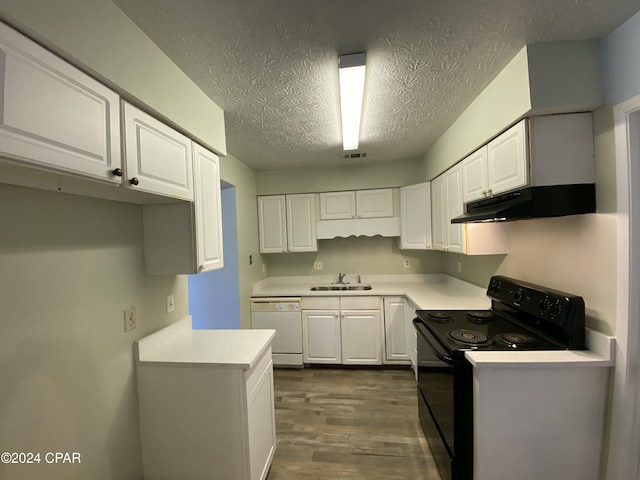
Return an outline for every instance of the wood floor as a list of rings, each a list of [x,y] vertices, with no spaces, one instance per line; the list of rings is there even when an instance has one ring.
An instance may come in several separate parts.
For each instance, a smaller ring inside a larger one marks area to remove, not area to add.
[[[275,456],[267,480],[301,479],[308,480],[441,480],[418,421],[416,390],[413,374],[409,369],[383,369],[321,368],[314,367],[301,369],[274,369],[277,446]]]

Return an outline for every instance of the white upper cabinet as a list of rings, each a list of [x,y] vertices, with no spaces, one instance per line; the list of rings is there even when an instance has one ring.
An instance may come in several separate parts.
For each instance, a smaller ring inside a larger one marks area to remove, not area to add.
[[[223,246],[219,159],[215,154],[193,143],[195,197],[193,202],[181,202],[143,206],[143,222],[145,269],[146,274],[160,275],[193,274],[223,268]]]
[[[373,189],[366,190],[335,192],[324,192],[320,193],[320,220],[333,220],[359,218],[373,218],[390,217],[394,215],[393,198],[393,189]]]
[[[258,211],[259,229],[260,253],[281,253],[287,251],[286,203],[284,195],[274,195],[258,197]]]
[[[194,195],[195,219],[197,246],[197,268],[199,272],[223,268],[223,242],[221,202],[220,172],[219,159],[216,155],[194,142],[193,147],[194,171]]]
[[[125,162],[124,181],[125,187],[137,190],[191,201],[194,199],[193,188],[192,142],[190,139],[137,108],[123,101],[124,143]]]
[[[447,245],[447,228],[448,220],[446,216],[445,178],[444,173],[434,179],[431,183],[432,207],[432,234],[434,249],[439,250],[446,251]]]
[[[400,188],[400,220],[401,226],[400,249],[416,249],[421,250],[432,249],[431,194],[431,184],[428,182],[417,184]]]
[[[343,192],[324,192],[320,193],[320,219],[325,220],[349,219],[356,217],[356,196],[354,191],[345,191]]]
[[[315,211],[315,194],[297,194],[293,195],[275,195],[258,197],[258,209],[260,253],[305,252],[312,252],[317,251],[317,245]]]
[[[463,185],[463,199],[464,203],[483,198],[489,196],[489,190],[487,170],[487,148],[484,146],[467,157],[461,162]]]
[[[118,95],[19,33],[0,23],[0,133],[0,156],[33,167],[88,177],[120,184],[121,179],[117,174],[121,168],[119,99]]]
[[[434,248],[438,250],[461,253],[469,255],[504,254],[508,253],[507,224],[501,223],[452,224],[451,219],[463,213],[464,206],[462,188],[462,164],[459,163],[436,178],[431,183],[433,240]]]
[[[487,152],[488,197],[527,185],[529,181],[527,163],[528,141],[525,118],[487,144]]]
[[[462,193],[462,172],[461,165],[459,164],[445,172],[445,207],[447,222],[447,251],[462,253],[464,252],[464,229],[462,224],[452,224],[449,220],[464,213],[464,205]]]
[[[592,118],[590,113],[579,113],[537,116],[522,120],[470,155],[462,161],[464,203],[496,195],[527,186],[536,186],[591,183],[595,182],[595,172]]]
[[[522,120],[487,144],[464,159],[461,163],[462,168],[463,196],[464,203],[495,195],[527,185],[529,181],[528,176],[528,143],[526,131],[526,120]]]
[[[370,190],[360,190],[356,191],[356,218],[369,218],[390,217],[394,215],[393,198],[393,193],[392,189],[374,189]]]
[[[287,248],[289,252],[310,252],[317,251],[317,247],[314,194],[298,194],[294,195],[286,195],[286,201],[287,217],[286,221],[287,229]]]

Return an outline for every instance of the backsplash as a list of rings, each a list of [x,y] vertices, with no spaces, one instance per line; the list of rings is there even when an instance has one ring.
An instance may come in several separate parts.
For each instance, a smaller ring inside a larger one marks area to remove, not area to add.
[[[266,266],[268,276],[327,275],[335,275],[339,272],[351,274],[412,274],[441,273],[445,271],[445,256],[444,252],[412,250],[399,250],[398,245],[398,238],[377,237],[351,237],[318,241],[318,252],[302,253],[269,254],[262,256]],[[322,270],[314,270],[315,262],[322,262]],[[404,263],[408,259],[409,267],[405,268]]]

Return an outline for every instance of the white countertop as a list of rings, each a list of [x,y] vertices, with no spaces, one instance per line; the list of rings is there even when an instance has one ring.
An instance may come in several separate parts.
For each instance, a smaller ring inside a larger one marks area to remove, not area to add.
[[[333,278],[325,276],[270,277],[253,285],[252,296],[257,297],[361,296],[405,296],[415,305],[416,309],[435,310],[461,310],[488,309],[491,305],[485,289],[444,274],[409,274],[405,275],[362,275],[361,282],[372,286],[372,290],[352,291],[310,291],[311,286],[330,285]],[[614,365],[615,338],[587,328],[586,333],[586,342],[588,350],[582,351],[563,350],[559,351],[466,351],[465,356],[475,368],[515,367],[522,366],[574,366],[579,367],[596,366],[605,367]]]
[[[371,290],[344,291],[311,291],[311,286],[331,285],[331,278],[327,276],[309,276],[271,277],[252,285],[252,296],[256,297],[341,296],[405,296],[419,309],[486,309],[490,307],[490,301],[486,295],[486,289],[443,274],[428,274],[422,275],[408,274],[406,275],[362,275],[362,283],[373,286]],[[355,281],[350,284],[355,286]]]
[[[275,330],[266,329],[262,330],[191,330],[191,318],[190,316],[137,342],[138,364],[197,364],[221,367],[248,369],[252,368],[264,352],[268,349],[275,334]]]

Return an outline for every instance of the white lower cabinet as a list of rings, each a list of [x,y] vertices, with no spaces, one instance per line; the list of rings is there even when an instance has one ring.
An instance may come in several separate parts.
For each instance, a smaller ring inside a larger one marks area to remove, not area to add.
[[[259,348],[253,338],[264,337],[264,331],[202,331],[186,332],[179,336],[161,338],[157,336],[174,328],[175,324],[148,337],[150,344],[156,334],[157,342],[137,365],[137,375],[143,471],[145,480],[173,479],[212,480],[265,480],[275,452],[276,442],[272,355],[270,346],[249,362],[248,358]],[[230,361],[210,361],[206,358],[230,356]],[[143,345],[143,338],[138,349],[142,357]],[[237,350],[227,355],[215,352]],[[175,349],[173,343],[181,340],[180,347]],[[230,340],[214,340],[218,335]],[[181,354],[173,355],[179,349]]]
[[[409,363],[409,358],[410,352],[408,348],[405,321],[405,311],[406,301],[404,297],[384,297],[384,316],[385,338],[385,361],[395,363],[399,362],[404,363]]]
[[[303,363],[316,364],[333,364],[378,365],[382,364],[382,333],[380,309],[380,298],[376,296],[365,296],[361,297],[302,297],[303,342]]]
[[[342,364],[341,329],[340,314],[338,310],[302,310],[303,332],[303,363]]]
[[[380,325],[380,310],[342,310],[341,315],[342,364],[365,365],[380,365],[382,362],[382,347]]]

